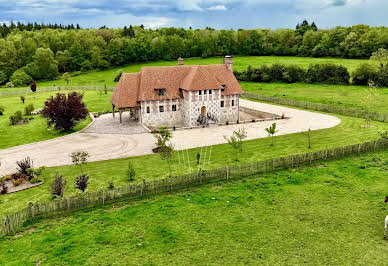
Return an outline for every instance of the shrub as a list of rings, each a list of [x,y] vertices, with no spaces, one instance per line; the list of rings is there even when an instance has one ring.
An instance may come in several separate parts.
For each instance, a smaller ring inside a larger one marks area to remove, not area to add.
[[[0,106],[0,115],[3,115],[5,110],[5,107],[4,106]]]
[[[83,101],[83,95],[76,92],[72,92],[67,95],[58,93],[55,98],[51,96],[45,103],[45,106],[40,114],[48,120],[48,126],[53,126],[57,130],[68,130],[72,128],[78,124],[80,120],[84,119],[88,116],[88,111]]]
[[[306,76],[306,83],[317,83],[338,84],[349,84],[350,75],[345,67],[333,64],[313,64],[315,65],[310,65],[307,71]]]
[[[25,107],[25,114],[26,116],[30,116],[32,112],[34,109],[34,108],[33,104],[29,104],[29,105]]]
[[[76,176],[75,182],[76,188],[83,192],[85,191],[88,185],[89,176],[87,174],[83,174],[81,175],[77,177]]]
[[[67,182],[68,181],[64,180],[62,175],[58,174],[58,171],[53,177],[53,181],[50,188],[50,193],[55,196],[60,197],[62,196]]]
[[[28,85],[32,82],[32,78],[27,74],[26,74],[24,70],[20,69],[14,72],[11,77],[10,80],[15,86],[21,86]]]
[[[21,111],[17,111],[13,114],[15,115],[12,115],[9,117],[11,125],[15,125],[19,123],[19,122],[23,120]]]
[[[37,87],[36,82],[32,82],[30,85],[30,89],[32,92],[36,92]]]
[[[133,181],[135,178],[136,173],[134,168],[131,162],[128,162],[128,168],[126,173],[129,181]]]
[[[11,181],[14,186],[18,186],[23,183],[23,179],[21,178],[17,179],[12,179]]]
[[[115,187],[113,180],[110,180],[108,184],[108,189],[114,189]]]
[[[120,79],[123,73],[123,70],[119,70],[117,73],[116,77],[114,79],[115,82],[118,82]]]
[[[6,182],[4,182],[0,184],[0,194],[6,194],[8,192],[8,188],[5,183]]]
[[[33,167],[33,162],[30,157],[26,157],[26,158],[20,161],[17,161],[16,164],[18,167],[17,169],[19,173],[23,176],[30,176],[30,174],[28,170],[29,169]]]
[[[39,178],[35,177],[31,179],[30,182],[32,184],[34,184],[42,182]]]
[[[24,105],[25,102],[25,97],[24,96],[20,96],[20,99]]]
[[[6,85],[6,87],[13,88],[14,86],[15,85],[11,82],[7,82]]]

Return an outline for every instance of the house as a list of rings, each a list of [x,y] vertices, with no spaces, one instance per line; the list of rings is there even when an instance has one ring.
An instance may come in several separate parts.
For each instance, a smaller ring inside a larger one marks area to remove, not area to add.
[[[144,125],[151,127],[167,126],[172,127],[194,127],[202,124],[235,122],[239,121],[239,98],[243,91],[233,73],[233,60],[232,56],[225,56],[224,64],[214,65],[199,65],[185,66],[182,58],[178,58],[178,66],[144,67],[137,73],[123,73],[111,98],[113,113],[116,106],[119,110],[121,124],[121,115],[124,110],[129,110],[132,117]]]

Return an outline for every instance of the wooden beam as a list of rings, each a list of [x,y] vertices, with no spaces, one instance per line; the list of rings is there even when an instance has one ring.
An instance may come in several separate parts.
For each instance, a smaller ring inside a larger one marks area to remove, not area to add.
[[[119,109],[120,125],[122,122],[122,109]]]
[[[115,116],[115,105],[112,104],[112,109],[113,119]]]

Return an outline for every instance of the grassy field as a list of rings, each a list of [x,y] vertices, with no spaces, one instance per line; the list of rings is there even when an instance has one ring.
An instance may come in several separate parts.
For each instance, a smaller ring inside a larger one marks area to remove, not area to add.
[[[19,265],[23,264],[60,265],[87,264],[92,265],[102,264],[157,265],[173,264],[178,265],[262,265],[381,265],[388,260],[388,242],[383,240],[384,217],[388,212],[388,207],[384,202],[388,184],[388,151],[340,160],[322,163],[289,171],[280,171],[251,178],[193,188],[173,194],[161,195],[132,202],[76,212],[64,217],[38,221],[29,225],[17,235],[0,238],[0,264]]]
[[[0,149],[8,148],[14,146],[39,141],[50,139],[74,132],[83,128],[88,125],[91,121],[89,117],[83,121],[72,130],[67,132],[61,131],[57,131],[51,128],[47,128],[47,124],[46,119],[42,118],[40,115],[32,116],[34,119],[27,124],[10,126],[9,116],[20,110],[24,114],[24,109],[28,104],[32,103],[36,109],[44,107],[44,101],[52,95],[54,95],[58,92],[40,92],[35,95],[31,94],[25,94],[25,103],[23,104],[19,96],[9,96],[0,98],[0,106],[5,106],[5,112],[3,116],[0,116]],[[103,94],[101,95],[96,91],[84,91],[84,101],[90,111],[96,112],[100,111],[111,110],[111,105],[109,101],[112,93],[108,91],[107,95]]]
[[[372,128],[362,127],[366,123],[361,119],[343,116],[339,116],[342,120],[341,124],[333,128],[323,130],[313,131],[311,135],[312,149],[307,149],[308,141],[306,133],[298,133],[275,137],[275,146],[270,146],[270,138],[251,140],[244,142],[244,149],[240,156],[240,162],[236,162],[234,152],[228,144],[217,145],[207,149],[206,153],[202,150],[202,158],[206,163],[202,165],[202,169],[212,169],[244,162],[253,162],[259,160],[319,150],[364,142],[379,139],[379,133],[388,129],[387,123],[372,122]],[[136,182],[146,179],[161,178],[168,176],[168,166],[166,162],[161,160],[158,154],[88,163],[84,168],[91,178],[88,190],[93,191],[108,187],[109,182],[113,181],[116,187],[124,186],[129,183],[126,173],[128,161],[133,164],[136,171]],[[49,186],[52,181],[52,176],[57,172],[61,173],[68,181],[68,185],[64,195],[68,196],[78,192],[74,187],[74,177],[80,174],[80,169],[76,166],[62,166],[47,169],[43,176],[44,184],[34,188],[7,195],[0,196],[0,216],[16,211],[27,206],[28,202],[37,202],[50,200]],[[179,160],[178,154],[174,153],[171,163],[173,175],[188,173],[190,169]],[[193,171],[197,170],[196,161],[196,155],[201,152],[200,148],[187,150],[186,160],[190,158],[190,166]]]
[[[307,68],[310,64],[317,63],[332,63],[344,65],[351,72],[361,63],[367,60],[356,59],[328,58],[291,57],[267,56],[234,56],[234,70],[244,70],[249,66],[247,65],[258,66],[264,64],[268,64],[268,65],[276,63],[289,64],[296,64]],[[110,87],[115,86],[116,82],[113,81],[117,74],[118,70],[122,69],[126,72],[138,72],[142,66],[172,66],[177,65],[177,60],[171,61],[161,61],[141,63],[132,64],[103,71],[93,71],[76,76],[71,79],[70,86],[87,85],[103,85],[105,84]],[[185,65],[195,65],[200,64],[204,65],[209,64],[219,64],[223,63],[223,57],[214,57],[210,58],[189,58],[185,59]],[[37,87],[49,87],[54,85],[59,86],[65,86],[66,84],[64,80],[56,80],[54,81],[39,82]],[[13,90],[18,88],[0,88],[0,91]]]
[[[368,109],[367,103],[365,100],[368,94],[366,88],[362,86],[348,86],[336,85],[314,84],[296,83],[292,84],[282,83],[266,83],[244,82],[239,82],[245,92],[254,93],[263,95],[280,97],[293,99],[311,102],[328,104],[347,108],[360,109]],[[388,88],[378,88],[377,90],[378,94],[374,103],[373,106],[370,106],[370,110],[383,113],[388,113]]]

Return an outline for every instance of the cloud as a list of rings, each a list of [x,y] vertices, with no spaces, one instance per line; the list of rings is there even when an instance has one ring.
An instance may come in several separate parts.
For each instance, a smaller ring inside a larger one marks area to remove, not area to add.
[[[349,2],[346,0],[332,0],[330,3],[330,5],[335,6],[344,6]]]
[[[216,6],[211,6],[207,8],[207,10],[212,11],[226,11],[227,9],[225,5],[214,5]]]

